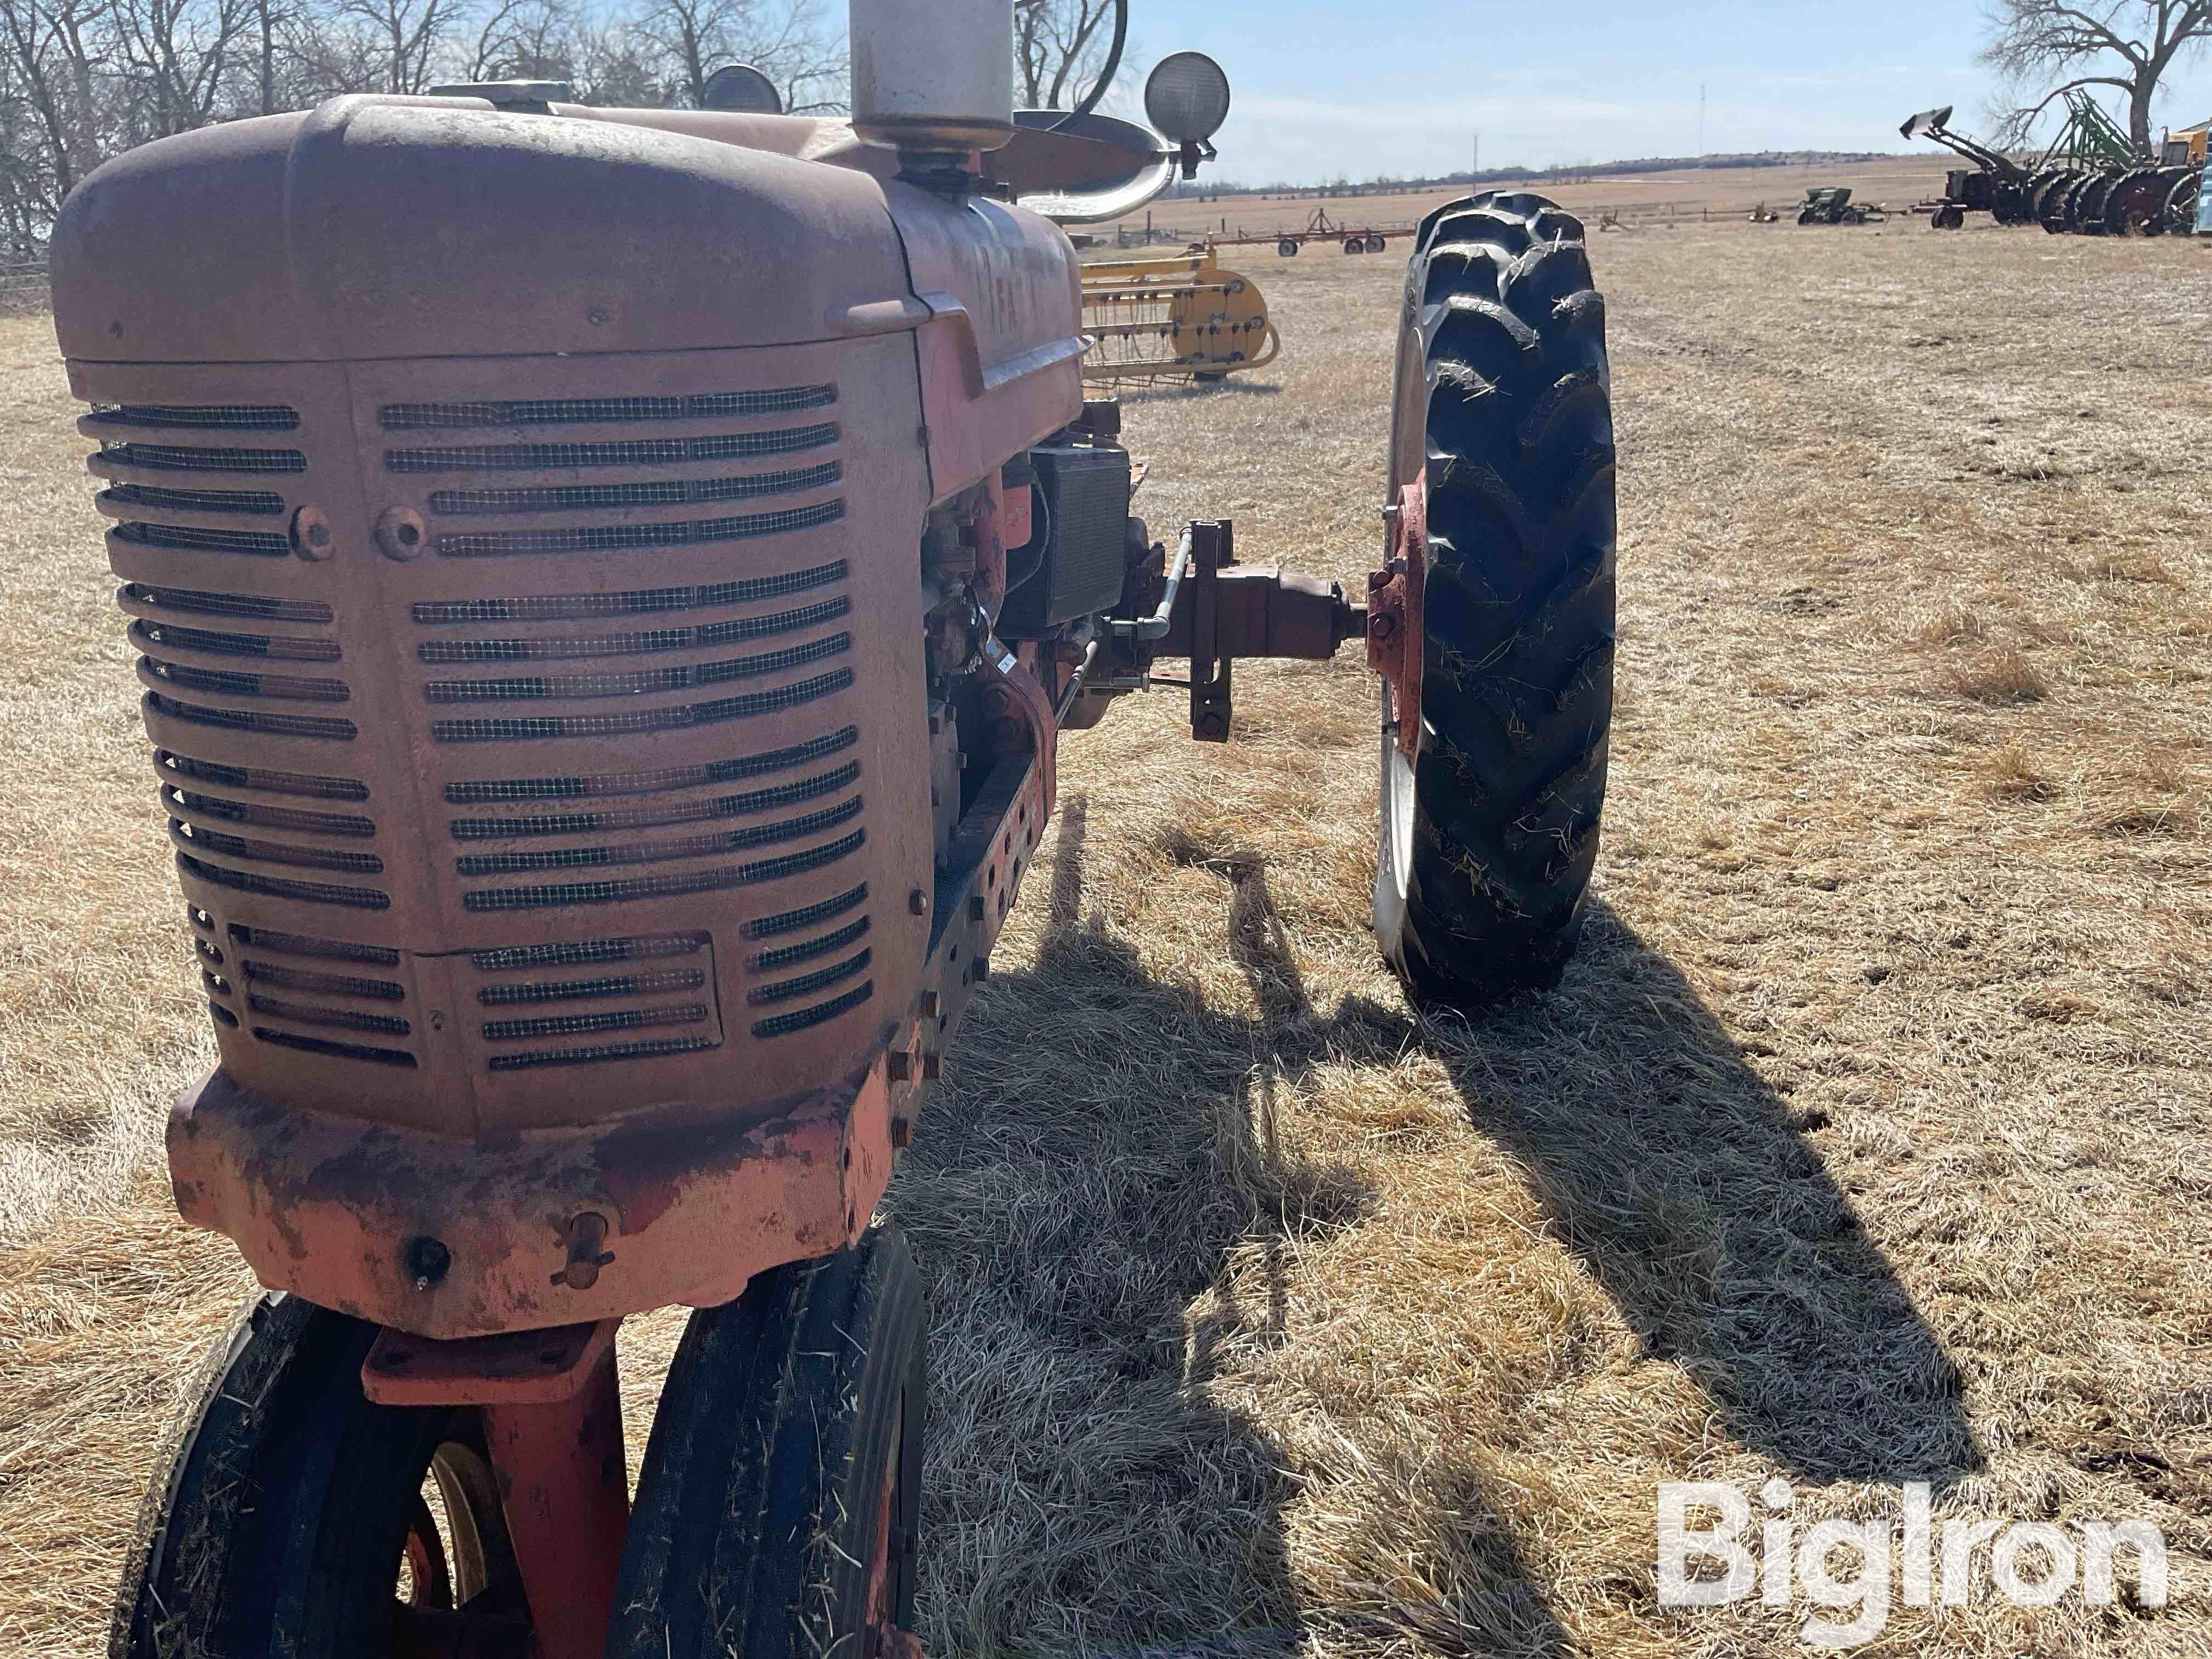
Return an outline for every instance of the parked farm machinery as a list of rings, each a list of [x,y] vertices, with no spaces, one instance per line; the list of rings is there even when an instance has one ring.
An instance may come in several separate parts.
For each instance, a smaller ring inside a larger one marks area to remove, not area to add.
[[[1233,372],[1257,368],[1273,361],[1281,344],[1258,287],[1249,278],[1217,265],[1210,248],[1176,258],[1090,264],[1082,267],[1083,331],[1094,343],[1084,359],[1083,379],[1091,384],[1218,382]]]
[[[2051,234],[2143,235],[2188,233],[2192,225],[2204,158],[2202,141],[2172,145],[2154,162],[2138,152],[2128,137],[2085,92],[2070,88],[2064,95],[2069,118],[2056,140],[2031,166],[1950,129],[1951,106],[1912,115],[1899,127],[1902,137],[1931,138],[1977,165],[1948,172],[1943,198],[1929,205],[1931,228],[1958,229],[1969,211],[1988,211],[2000,225],[2037,223]]]
[[[173,1109],[167,1149],[181,1212],[231,1239],[269,1291],[211,1356],[143,1510],[115,1616],[116,1659],[913,1658],[927,1325],[908,1244],[873,1217],[1048,834],[1060,742],[1156,684],[1186,692],[1194,738],[1227,741],[1238,659],[1322,659],[1356,641],[1379,677],[1376,943],[1418,1000],[1471,1009],[1555,984],[1574,948],[1597,845],[1612,701],[1615,476],[1603,313],[1577,221],[1534,195],[1480,193],[1420,224],[1398,331],[1376,562],[1363,594],[1237,556],[1231,523],[1202,518],[1161,544],[1134,514],[1117,404],[1084,398],[1083,274],[1061,224],[1115,216],[1210,155],[1229,90],[1210,59],[1177,53],[1153,72],[1140,125],[1087,120],[1119,53],[1075,113],[1012,112],[1012,0],[852,0],[853,117],[591,107],[548,82],[481,83],[429,97],[361,94],[157,141],[98,168],[65,204],[52,240],[54,321],[93,454],[190,941],[219,1061]],[[691,1306],[631,1495],[614,1350],[627,1316]]]
[[[1888,215],[1881,206],[1853,202],[1851,188],[1831,186],[1809,188],[1796,216],[1796,224],[1860,225],[1885,222]]]
[[[1303,229],[1277,233],[1263,232],[1212,235],[1207,238],[1209,246],[1261,245],[1273,240],[1279,257],[1294,258],[1308,242],[1339,242],[1345,255],[1384,252],[1389,240],[1414,234],[1419,225],[1403,224],[1351,227],[1332,218],[1324,206],[1314,209]]]

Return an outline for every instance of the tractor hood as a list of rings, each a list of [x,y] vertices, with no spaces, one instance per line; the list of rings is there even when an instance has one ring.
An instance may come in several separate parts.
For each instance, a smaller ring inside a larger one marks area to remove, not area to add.
[[[238,121],[155,142],[110,161],[87,178],[65,204],[52,243],[56,325],[64,354],[76,361],[232,362],[655,351],[796,343],[854,332],[854,317],[889,318],[916,310],[888,193],[913,194],[860,169],[876,156],[808,121],[723,115],[663,117],[666,126],[635,125],[623,112],[502,112],[472,99],[334,98],[311,112]]]

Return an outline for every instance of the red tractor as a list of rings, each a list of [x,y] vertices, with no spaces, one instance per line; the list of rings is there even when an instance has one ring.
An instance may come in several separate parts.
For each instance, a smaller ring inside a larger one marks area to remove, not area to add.
[[[1125,212],[1210,155],[1229,92],[1210,60],[1170,58],[1147,88],[1149,125],[1011,108],[1010,0],[854,0],[854,117],[580,107],[538,83],[352,97],[155,142],[102,167],[69,200],[52,241],[55,309],[143,687],[143,714],[221,1064],[174,1106],[167,1144],[181,1213],[234,1241],[268,1291],[211,1362],[147,1504],[116,1618],[123,1659],[447,1656],[482,1659],[911,1652],[925,1399],[924,1310],[907,1244],[872,1218],[1048,830],[1060,739],[1185,659],[1194,737],[1231,735],[1232,663],[1363,647],[1382,678],[1376,937],[1418,1000],[1474,1008],[1555,981],[1572,950],[1599,830],[1611,696],[1615,507],[1603,315],[1576,221],[1533,196],[1477,195],[1429,216],[1409,265],[1388,456],[1384,562],[1357,603],[1328,583],[1237,561],[1230,524],[1193,523],[1168,551],[1133,516],[1116,406],[1083,398],[1079,264],[1060,223]],[[624,1316],[676,1304],[696,1309],[665,1385],[632,1502],[612,1354]]]

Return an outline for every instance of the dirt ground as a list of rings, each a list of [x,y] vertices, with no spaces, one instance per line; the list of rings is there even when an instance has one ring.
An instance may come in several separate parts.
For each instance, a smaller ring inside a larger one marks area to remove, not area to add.
[[[885,1208],[915,1237],[934,1297],[922,1640],[932,1654],[1788,1656],[1808,1605],[1664,1612],[1654,1597],[1654,1483],[1677,1478],[1790,1483],[1792,1519],[1894,1514],[1897,1481],[1931,1480],[1939,1518],[2154,1521],[2169,1540],[2169,1606],[2005,1607],[1899,1608],[1872,1653],[2197,1656],[2212,1643],[2212,1064],[2203,984],[2212,959],[2212,389],[2205,380],[2212,248],[1901,224],[1863,231],[1735,224],[1592,238],[1610,309],[1621,464],[1621,689],[1604,854],[1584,951],[1559,994],[1480,1024],[1417,1020],[1377,963],[1365,925],[1374,810],[1375,690],[1359,665],[1240,669],[1234,744],[1189,745],[1175,692],[1133,700],[1064,749],[1059,824]],[[0,670],[0,747],[11,791],[0,859],[0,1653],[97,1654],[124,1535],[181,1379],[249,1288],[225,1245],[175,1224],[155,1158],[159,1103],[207,1053],[70,406],[41,323],[0,322],[0,600],[14,644]],[[1189,514],[1233,516],[1242,553],[1358,580],[1372,556],[1400,259],[1254,260],[1286,344],[1263,377],[1132,399],[1127,437],[1156,463],[1140,506],[1161,535]],[[633,1422],[642,1425],[676,1320],[627,1335]]]
[[[1757,203],[1792,213],[1812,186],[1850,186],[1856,200],[1885,205],[1902,216],[1910,203],[1941,195],[1948,154],[1930,147],[1925,155],[1888,156],[1858,163],[1764,168],[1673,169],[1646,173],[1547,180],[1529,186],[1595,223],[1607,210],[1627,218],[1668,215],[1686,222],[1741,217]],[[1181,199],[1159,203],[1148,211],[1156,229],[1189,235],[1255,234],[1268,235],[1305,228],[1316,208],[1325,210],[1332,222],[1352,227],[1410,225],[1460,191],[1432,191],[1341,198],[1225,197],[1215,200]],[[1143,228],[1148,214],[1143,210],[1120,222],[1133,231]],[[1313,251],[1343,257],[1338,249],[1317,246]]]

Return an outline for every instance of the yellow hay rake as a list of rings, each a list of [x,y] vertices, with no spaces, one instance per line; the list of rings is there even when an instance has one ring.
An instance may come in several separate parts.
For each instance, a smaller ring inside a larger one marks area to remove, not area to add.
[[[1219,380],[1230,373],[1261,366],[1273,360],[1280,343],[1257,286],[1248,276],[1218,267],[1211,250],[1169,258],[1087,264],[1083,270],[1084,331],[1094,342],[1083,363],[1083,379],[1092,382]]]

